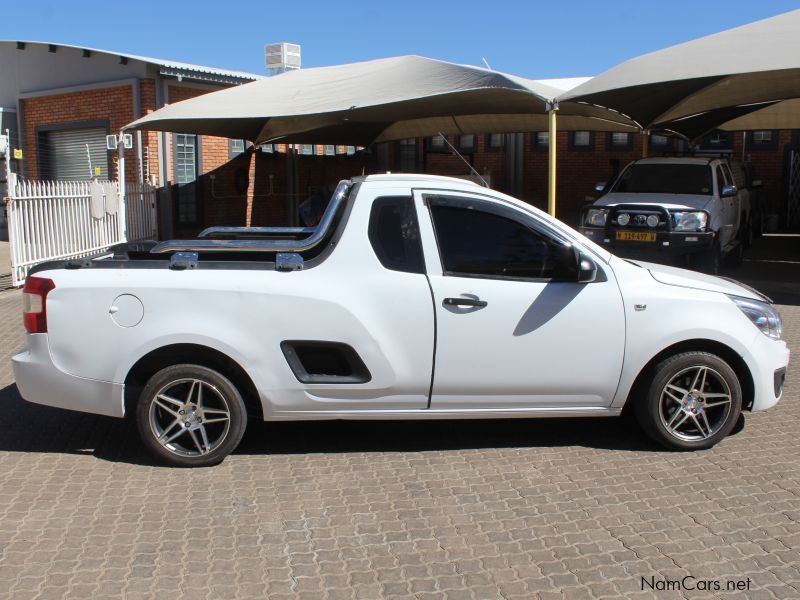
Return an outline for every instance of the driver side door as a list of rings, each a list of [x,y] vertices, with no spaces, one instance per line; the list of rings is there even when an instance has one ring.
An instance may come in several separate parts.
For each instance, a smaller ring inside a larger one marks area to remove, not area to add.
[[[436,346],[431,408],[436,409],[608,407],[615,395],[622,365],[625,335],[625,323],[622,299],[612,270],[598,259],[598,277],[591,283],[557,280],[555,258],[568,240],[529,213],[473,194],[417,191],[415,195],[425,247],[426,266],[434,298],[436,318]]]

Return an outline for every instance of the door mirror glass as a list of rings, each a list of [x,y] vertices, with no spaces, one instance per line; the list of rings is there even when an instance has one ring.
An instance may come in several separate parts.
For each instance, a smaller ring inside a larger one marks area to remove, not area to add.
[[[733,196],[737,193],[737,189],[735,185],[726,185],[722,187],[721,193],[722,197],[728,197]]]

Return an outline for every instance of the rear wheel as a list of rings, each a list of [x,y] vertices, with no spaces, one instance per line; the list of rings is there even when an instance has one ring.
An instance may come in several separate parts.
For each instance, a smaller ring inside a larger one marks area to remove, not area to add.
[[[247,422],[245,405],[239,392],[227,378],[218,372],[199,365],[183,364],[168,367],[153,375],[141,393],[136,413],[139,432],[144,443],[152,453],[162,461],[174,466],[189,467],[211,466],[220,462],[237,447],[243,436]]]
[[[718,356],[705,352],[696,351],[678,354],[660,362],[654,369],[652,381],[645,396],[638,399],[635,406],[637,419],[644,430],[655,441],[668,448],[676,450],[693,450],[710,448],[729,434],[736,424],[741,411],[742,393],[738,379],[732,368]]]

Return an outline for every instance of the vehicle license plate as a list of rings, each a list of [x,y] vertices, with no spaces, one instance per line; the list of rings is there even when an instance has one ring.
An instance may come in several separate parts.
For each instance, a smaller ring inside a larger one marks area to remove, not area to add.
[[[616,232],[616,239],[624,241],[656,242],[656,233],[652,232],[618,231],[620,232]]]

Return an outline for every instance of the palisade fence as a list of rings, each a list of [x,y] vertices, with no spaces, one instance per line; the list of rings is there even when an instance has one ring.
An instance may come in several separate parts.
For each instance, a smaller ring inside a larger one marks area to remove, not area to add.
[[[13,286],[21,286],[32,266],[45,261],[81,257],[100,252],[121,242],[155,238],[157,231],[156,204],[156,188],[149,184],[127,184],[122,195],[118,181],[49,181],[23,180],[10,172],[7,182],[9,194],[6,205],[9,234]]]

